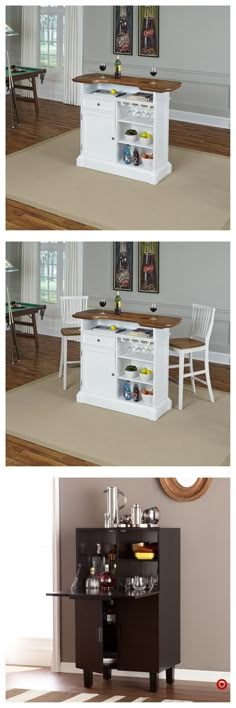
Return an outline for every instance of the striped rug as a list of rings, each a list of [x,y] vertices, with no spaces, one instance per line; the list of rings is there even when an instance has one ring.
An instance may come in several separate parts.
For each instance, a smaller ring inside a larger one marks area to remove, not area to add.
[[[138,696],[140,697],[120,695],[115,695],[107,697],[108,695],[89,692],[83,693],[68,691],[55,691],[37,690],[15,689],[7,690],[6,697],[6,702],[14,702],[18,703],[27,702],[92,702],[149,702],[154,700],[149,697]]]

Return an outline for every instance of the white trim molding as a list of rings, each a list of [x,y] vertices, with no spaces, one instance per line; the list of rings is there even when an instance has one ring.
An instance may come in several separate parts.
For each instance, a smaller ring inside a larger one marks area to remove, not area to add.
[[[44,667],[51,667],[51,663],[53,644],[53,640],[45,638],[23,638],[10,639],[7,643],[6,652],[6,663],[10,663],[16,665]]]
[[[190,111],[170,109],[169,116],[170,114],[170,120],[180,121],[185,122],[215,127],[222,128],[230,129],[230,118],[222,116],[212,115]]]
[[[190,669],[180,669],[176,668],[175,671],[175,679],[180,680],[202,682],[209,682],[216,683],[220,678],[225,679],[230,684],[230,672],[222,671],[221,670],[217,671],[202,670]],[[149,675],[148,673],[140,672],[133,672],[113,670],[111,674],[117,677],[147,678]],[[84,672],[80,669],[77,669],[72,662],[61,662],[60,671],[62,673],[81,674]],[[159,675],[160,679],[165,679],[165,671],[162,671]]]

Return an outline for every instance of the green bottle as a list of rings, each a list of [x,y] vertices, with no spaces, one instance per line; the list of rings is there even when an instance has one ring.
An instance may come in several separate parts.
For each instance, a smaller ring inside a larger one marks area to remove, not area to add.
[[[121,77],[121,62],[118,54],[115,63],[115,77],[116,79],[120,79]]]
[[[119,315],[120,313],[121,315],[121,298],[119,292],[120,291],[117,291],[115,299],[115,314]]]

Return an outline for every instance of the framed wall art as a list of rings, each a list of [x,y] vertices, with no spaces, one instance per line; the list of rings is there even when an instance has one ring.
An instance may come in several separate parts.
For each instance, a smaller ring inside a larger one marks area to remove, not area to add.
[[[159,293],[159,242],[139,242],[138,247],[138,292]]]
[[[159,57],[159,6],[139,6],[138,11],[138,56]]]
[[[133,242],[115,242],[113,245],[113,290],[132,291],[133,289]]]
[[[121,55],[133,55],[133,6],[113,6],[113,53]]]

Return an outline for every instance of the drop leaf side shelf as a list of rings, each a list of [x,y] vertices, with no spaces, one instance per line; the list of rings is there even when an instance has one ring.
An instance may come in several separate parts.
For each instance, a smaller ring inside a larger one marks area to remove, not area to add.
[[[101,673],[106,680],[111,678],[112,667],[121,671],[148,672],[151,692],[158,691],[159,673],[165,670],[167,683],[172,683],[174,679],[174,666],[180,662],[180,529],[155,527],[143,528],[118,528],[109,529],[99,528],[76,528],[76,568],[81,564],[78,592],[57,591],[46,594],[51,596],[72,599],[75,604],[75,666],[83,671],[85,688],[91,688],[93,681],[93,672]],[[95,594],[86,594],[85,584],[89,571],[91,557],[95,552],[97,543],[101,543],[102,551],[106,557],[112,546],[116,546],[116,556],[117,570],[116,585],[111,593],[105,594],[100,591]],[[136,575],[146,577],[153,576],[156,580],[153,590],[142,594],[126,594],[125,589],[125,577],[132,577]],[[152,547],[154,554],[153,560],[137,560],[131,546],[141,542]],[[116,618],[112,631],[108,630],[105,618],[110,605]],[[113,663],[109,665],[110,658]]]

